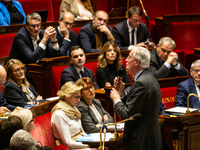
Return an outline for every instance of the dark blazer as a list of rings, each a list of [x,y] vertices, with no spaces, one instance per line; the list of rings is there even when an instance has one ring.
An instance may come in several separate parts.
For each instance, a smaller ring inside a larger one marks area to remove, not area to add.
[[[8,108],[9,110],[13,111],[14,110],[16,106],[12,105],[7,103],[6,99],[1,95],[1,91],[0,94],[0,106],[4,106]]]
[[[129,33],[127,22],[127,19],[122,22],[115,25],[112,30],[112,33],[115,39],[115,41],[118,47],[120,47],[121,50],[127,50],[129,45],[130,45],[129,40],[130,42]],[[146,24],[142,23],[141,22],[137,28],[137,44],[143,42],[147,41],[148,38],[149,40],[149,41],[153,42],[153,39],[151,37],[147,27]]]
[[[95,115],[91,109],[90,108],[88,104],[82,99],[81,100],[77,106],[77,107],[81,113],[81,120],[84,131],[88,133],[96,133],[100,131],[100,128],[96,127],[96,124],[98,124],[98,121]],[[112,117],[111,117],[107,111],[105,111],[101,104],[101,102],[97,99],[93,99],[93,101],[92,102],[95,107],[98,111],[102,117],[103,122],[101,123],[102,125],[108,123],[113,123],[114,121]],[[105,115],[106,113],[109,119],[106,121],[104,121],[103,116],[104,115]]]
[[[22,63],[26,64],[31,63],[36,63],[39,59],[47,57],[47,58],[56,56],[56,50],[53,50],[52,45],[50,40],[47,41],[46,46],[46,50],[44,50],[39,46],[38,45],[35,51],[33,45],[32,40],[28,31],[25,26],[21,28],[15,36],[13,42],[11,50],[9,55],[9,59],[15,58],[13,59],[18,59],[23,62]],[[39,34],[39,38],[40,38],[38,42],[40,42],[42,39],[44,34],[44,30],[41,29],[40,33]]]
[[[80,77],[78,73],[72,64],[70,65],[64,69],[61,75],[60,86],[61,88],[66,82],[70,81],[72,81],[76,82]],[[99,87],[96,82],[94,76],[93,71],[84,67],[84,72],[85,76],[91,78],[92,80],[95,84],[95,88],[98,89]]]
[[[78,39],[79,45],[81,46],[85,53],[90,53],[99,52],[102,50],[96,49],[96,43],[95,32],[93,28],[92,27],[92,22],[90,22],[88,23],[82,27],[80,31],[79,30]],[[101,34],[102,36],[102,46],[108,41],[107,36],[107,35],[103,33]],[[107,27],[111,32],[112,30],[112,28],[107,25]]]
[[[3,90],[3,95],[6,99],[8,103],[13,105],[16,106],[24,107],[25,105],[29,105],[27,104],[28,100],[22,89],[22,87],[18,87],[17,85],[12,82],[7,82],[4,87]],[[30,88],[29,86],[30,91],[32,91],[35,97],[39,96],[39,95],[36,91],[34,87],[30,84]]]
[[[157,54],[157,50],[155,49],[156,50],[152,50],[150,54],[151,54],[150,57],[151,55],[150,62],[150,68],[149,68],[150,70],[154,75],[157,79],[170,77],[183,76],[189,75],[189,73],[187,69],[183,66],[179,60],[178,59],[178,63],[180,63],[180,70],[177,71],[172,65],[170,69],[168,69],[165,65],[161,65],[160,60]]]
[[[69,33],[69,38],[71,41],[71,42],[67,40],[65,40],[63,36],[62,38],[61,35],[58,30],[58,26],[56,27],[55,28],[55,29],[57,33],[56,37],[59,45],[59,51],[58,56],[67,56],[68,54],[69,49],[73,46],[76,45],[78,45],[78,39],[77,35],[74,31],[70,30]]]
[[[195,85],[193,78],[188,78],[188,79],[178,84],[177,88],[177,92],[176,97],[175,106],[178,106],[187,107],[187,96],[192,93],[197,94],[197,93]],[[189,99],[189,107],[192,108],[200,108],[200,103],[198,98],[194,96],[190,96]]]
[[[153,150],[161,150],[161,136],[160,129],[158,121],[159,110],[161,95],[160,91],[160,87],[157,81],[153,75],[149,70],[145,69],[139,76],[136,81],[132,84],[130,91],[123,101],[125,102],[125,104],[121,101],[116,104],[115,107],[115,111],[122,119],[126,119],[135,114],[140,113],[141,113],[142,117],[138,119],[125,122],[124,132],[123,139],[123,149],[126,150],[148,150],[146,149]]]

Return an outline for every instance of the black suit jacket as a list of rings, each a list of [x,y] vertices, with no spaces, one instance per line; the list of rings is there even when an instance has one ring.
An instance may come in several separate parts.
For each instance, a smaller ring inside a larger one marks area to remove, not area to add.
[[[22,87],[18,87],[18,86],[11,82],[7,82],[5,86],[4,87],[3,91],[3,95],[6,99],[8,103],[14,105],[14,106],[18,106],[23,107],[27,105],[28,99],[24,93],[22,89]],[[32,91],[35,97],[39,96],[39,95],[36,91],[34,87],[30,84],[30,88],[29,86],[30,91]]]
[[[66,82],[70,81],[72,81],[76,82],[80,77],[78,73],[72,64],[70,65],[66,68],[64,69],[61,75],[60,86],[61,88]],[[93,71],[84,67],[84,71],[85,77],[88,77],[92,79],[92,80],[95,84],[95,88],[98,89],[99,87],[96,82],[94,76]]]
[[[115,41],[118,47],[120,47],[121,50],[127,50],[130,45],[129,40],[130,42],[129,36],[129,32],[127,23],[127,19],[122,22],[115,25],[112,30],[112,33],[115,39]],[[148,38],[149,40],[149,41],[153,42],[153,39],[151,37],[147,27],[146,24],[142,23],[141,22],[137,28],[137,43],[139,43],[147,41]]]
[[[4,106],[8,108],[9,110],[13,111],[14,110],[16,106],[12,105],[7,103],[6,99],[1,95],[1,91],[0,94],[0,106]]]
[[[56,37],[58,41],[59,47],[59,51],[58,56],[67,56],[68,54],[69,49],[73,46],[76,45],[78,45],[78,39],[77,35],[74,31],[70,30],[69,33],[69,38],[71,41],[71,42],[67,40],[66,40],[62,37],[61,36],[61,35],[58,30],[58,26],[56,27],[55,28],[55,29],[57,33]]]
[[[81,113],[81,119],[82,125],[84,129],[85,132],[90,133],[95,133],[100,131],[100,128],[96,127],[96,124],[98,124],[98,121],[95,115],[92,110],[86,102],[82,99],[81,100],[77,106],[77,107]],[[105,111],[101,104],[101,103],[98,99],[94,99],[93,98],[92,103],[98,111],[102,117],[103,122],[99,124],[113,123],[114,121],[113,119],[107,111]],[[106,114],[108,116],[108,120],[106,121],[104,121],[103,116]]]
[[[25,26],[21,28],[15,36],[13,42],[11,50],[9,55],[9,59],[15,58],[13,59],[18,59],[24,63],[25,64],[32,63],[36,63],[39,59],[47,57],[47,58],[56,56],[56,50],[53,50],[53,48],[50,40],[47,41],[46,46],[46,50],[44,50],[39,46],[38,45],[35,51],[33,45],[32,40],[28,31]],[[38,42],[40,42],[42,39],[44,34],[44,30],[41,29],[40,33],[39,34],[39,38],[40,38]]]
[[[125,125],[123,139],[123,149],[126,150],[147,150],[145,149],[154,150],[161,150],[161,136],[160,129],[158,121],[159,110],[161,95],[160,91],[160,87],[157,81],[153,75],[150,71],[146,69],[146,70],[143,71],[132,85],[130,91],[125,99],[125,100],[118,102],[115,106],[115,111],[122,119],[126,119],[135,114],[140,113],[141,113],[142,117],[138,119],[125,122]]]
[[[102,50],[96,49],[96,43],[95,32],[93,28],[92,27],[92,22],[90,22],[88,23],[82,27],[80,31],[79,30],[78,39],[79,45],[82,47],[85,52],[86,53],[90,53],[99,52]],[[107,36],[107,35],[103,33],[101,34],[102,36],[102,46],[108,41]],[[112,28],[107,25],[107,27],[111,32],[112,30]]]
[[[178,59],[178,63],[180,63],[180,70],[177,71],[172,65],[170,69],[168,69],[165,65],[161,65],[160,60],[157,54],[157,50],[155,49],[156,50],[152,50],[151,53],[150,64],[150,68],[149,68],[154,75],[157,79],[170,77],[183,76],[189,75],[189,73],[187,69],[183,66],[179,60]]]

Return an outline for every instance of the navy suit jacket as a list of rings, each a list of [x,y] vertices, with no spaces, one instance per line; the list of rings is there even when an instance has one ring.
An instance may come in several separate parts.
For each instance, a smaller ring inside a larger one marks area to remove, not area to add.
[[[129,32],[127,23],[127,19],[122,22],[115,25],[112,30],[112,33],[115,39],[115,41],[118,47],[120,47],[121,50],[127,50],[129,45],[130,45]],[[141,22],[137,28],[137,44],[143,42],[147,41],[148,38],[150,42],[153,42],[153,39],[151,37],[147,27],[146,24],[142,23]]]
[[[70,65],[66,68],[64,69],[61,75],[60,86],[61,87],[67,82],[72,81],[76,82],[80,77],[78,73],[72,64]],[[93,71],[84,67],[84,71],[85,77],[88,77],[92,79],[92,80],[95,84],[95,88],[98,89],[99,87],[96,82],[94,76]]]
[[[177,92],[176,97],[177,98],[175,102],[175,106],[180,106],[187,107],[187,96],[192,93],[197,94],[196,88],[195,85],[193,78],[188,78],[188,79],[184,81],[179,84],[178,84],[177,88]],[[192,108],[200,108],[200,103],[198,98],[194,96],[190,96],[189,99],[189,107]]]
[[[88,23],[82,27],[80,31],[79,30],[78,39],[79,45],[81,46],[85,53],[90,53],[99,52],[102,50],[96,49],[96,43],[95,32],[93,28],[92,27],[92,22],[90,22]],[[107,35],[103,33],[101,34],[102,36],[102,46],[108,41],[107,36]],[[107,25],[107,27],[111,32],[112,30],[112,28]]]
[[[53,50],[52,45],[50,39],[47,41],[46,46],[46,50],[44,50],[39,46],[38,45],[35,51],[33,45],[32,40],[28,31],[25,26],[21,28],[15,36],[13,42],[11,50],[9,55],[9,59],[15,58],[13,59],[18,59],[23,62],[22,63],[26,64],[31,63],[35,63],[42,58],[48,57],[47,58],[51,57],[55,57],[57,52],[55,51],[57,50]],[[40,33],[39,34],[39,38],[40,38],[38,42],[40,42],[42,39],[44,34],[44,30],[41,29]]]
[[[6,99],[1,95],[1,91],[0,94],[0,106],[4,106],[8,108],[9,110],[13,111],[14,110],[16,106],[12,105],[7,103]]]
[[[71,42],[67,40],[66,40],[62,37],[61,36],[61,35],[58,30],[58,25],[55,29],[57,33],[56,37],[59,45],[59,53],[56,55],[61,56],[67,56],[68,54],[69,49],[73,46],[76,45],[78,45],[78,39],[77,35],[74,31],[70,30],[69,33],[69,38],[71,41]]]
[[[139,113],[143,116],[142,117],[138,119],[125,122],[124,132],[123,139],[123,149],[126,150],[143,150],[148,149],[157,150],[161,150],[161,136],[160,129],[158,121],[159,110],[161,95],[160,91],[160,87],[157,81],[151,72],[147,69],[145,69],[138,77],[134,83],[133,83],[129,93],[128,94],[126,98],[125,96],[125,100],[117,102],[114,109],[117,115],[119,115],[122,119],[126,119],[134,115],[135,114]]]
[[[150,52],[151,56],[150,60],[150,64],[149,68],[150,70],[154,75],[157,79],[165,78],[169,77],[184,76],[189,75],[189,73],[187,69],[183,66],[179,60],[178,59],[178,63],[180,63],[180,70],[177,71],[172,65],[170,69],[168,69],[165,65],[161,65],[160,60],[157,54],[157,50],[155,49]]]

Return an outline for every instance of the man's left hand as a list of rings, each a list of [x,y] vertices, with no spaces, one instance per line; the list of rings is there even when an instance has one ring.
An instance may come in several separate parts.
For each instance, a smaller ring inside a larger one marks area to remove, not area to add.
[[[121,100],[119,93],[115,90],[117,89],[112,88],[111,92],[110,93],[110,97],[115,104],[115,101],[119,100],[120,98]]]

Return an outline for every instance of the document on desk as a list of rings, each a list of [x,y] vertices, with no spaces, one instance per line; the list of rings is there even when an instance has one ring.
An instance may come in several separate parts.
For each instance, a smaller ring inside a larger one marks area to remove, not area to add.
[[[187,107],[172,107],[174,108],[166,109],[165,112],[168,113],[175,113],[182,114],[186,114]],[[195,108],[189,108],[189,109],[191,113],[198,112],[199,112],[199,109]]]
[[[85,141],[94,142],[100,142],[100,133],[91,133],[92,134],[87,134],[86,136],[78,138],[76,141],[79,142]],[[105,141],[108,141],[112,139],[113,137],[114,139],[114,135],[112,133],[108,132],[107,131]],[[104,138],[104,133],[101,133],[102,135],[102,142]]]

